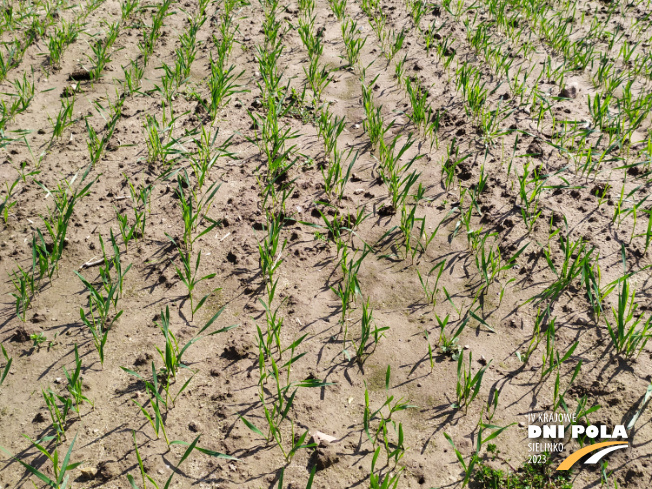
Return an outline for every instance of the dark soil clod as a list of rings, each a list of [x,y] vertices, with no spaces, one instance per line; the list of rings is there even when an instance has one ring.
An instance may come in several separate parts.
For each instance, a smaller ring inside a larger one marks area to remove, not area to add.
[[[68,79],[71,81],[90,81],[91,79],[91,73],[87,70],[83,69],[79,69],[74,71],[70,74]]]
[[[336,452],[334,447],[320,447],[316,449],[311,458],[311,461],[318,471],[324,470],[339,462],[339,457]]]

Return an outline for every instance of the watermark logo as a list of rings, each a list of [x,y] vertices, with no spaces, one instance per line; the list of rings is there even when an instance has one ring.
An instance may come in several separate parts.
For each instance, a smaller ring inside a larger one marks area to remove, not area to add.
[[[598,451],[583,463],[585,464],[596,464],[607,454],[619,449],[626,448],[629,444],[626,442],[621,442],[616,441],[612,442],[603,442],[587,446],[571,454],[558,466],[556,470],[568,470],[581,458],[590,453]]]
[[[562,452],[564,448],[564,440],[569,433],[571,440],[576,440],[581,438],[593,440],[597,439],[613,441],[603,441],[586,446],[572,453],[555,470],[568,470],[583,457],[593,453],[583,464],[596,464],[605,456],[614,451],[628,447],[627,433],[624,425],[615,425],[612,431],[607,425],[595,425],[585,426],[577,423],[576,415],[563,413],[537,413],[528,415],[528,440],[542,439],[545,441],[528,443],[528,449],[531,454],[542,452]],[[538,455],[531,455],[530,460],[536,463]]]

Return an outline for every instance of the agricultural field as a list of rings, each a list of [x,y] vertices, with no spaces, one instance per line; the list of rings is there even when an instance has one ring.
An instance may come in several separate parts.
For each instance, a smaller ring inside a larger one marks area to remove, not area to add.
[[[3,304],[0,325],[0,487],[107,488],[520,488],[651,487],[652,427],[648,402],[652,396],[652,260],[652,5],[650,1],[491,0],[428,2],[420,0],[168,0],[4,1],[0,11],[0,50],[0,260]],[[529,440],[528,417],[549,413],[573,417],[566,425],[625,426],[629,445],[596,463],[555,471],[566,456],[601,439]],[[564,441],[559,453],[530,452],[531,442]]]

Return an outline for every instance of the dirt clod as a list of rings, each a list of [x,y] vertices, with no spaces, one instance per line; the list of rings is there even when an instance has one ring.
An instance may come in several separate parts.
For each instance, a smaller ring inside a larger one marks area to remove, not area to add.
[[[37,424],[42,423],[46,421],[46,417],[45,413],[41,412],[37,412],[32,421],[32,423]]]
[[[134,365],[139,366],[145,365],[149,363],[153,358],[152,354],[148,352],[144,353],[142,353],[136,357],[134,361]]]
[[[79,69],[74,71],[70,74],[68,79],[71,81],[87,81],[91,80],[91,75],[89,71],[84,69]]]
[[[97,477],[105,481],[111,480],[116,478],[120,476],[121,472],[120,467],[118,463],[114,461],[102,461],[98,466]]]
[[[538,140],[533,140],[528,146],[526,152],[528,154],[533,156],[534,157],[539,157],[543,156],[543,150],[541,144]]]
[[[20,343],[24,343],[30,341],[30,334],[23,325],[21,325],[17,327],[15,332],[12,338],[13,341]]]
[[[244,341],[234,341],[225,348],[221,356],[225,359],[235,361],[243,359],[247,357],[252,345]]]
[[[324,470],[339,462],[339,457],[334,447],[319,447],[313,452],[312,461],[316,467],[318,471]]]
[[[37,312],[35,312],[31,320],[32,323],[41,323],[46,321],[44,314]]]
[[[394,215],[396,213],[396,209],[393,206],[389,205],[384,205],[378,209],[378,214],[383,217],[390,216]]]
[[[558,96],[562,98],[573,99],[577,98],[577,87],[574,85],[570,85],[572,86],[565,87],[560,91]]]

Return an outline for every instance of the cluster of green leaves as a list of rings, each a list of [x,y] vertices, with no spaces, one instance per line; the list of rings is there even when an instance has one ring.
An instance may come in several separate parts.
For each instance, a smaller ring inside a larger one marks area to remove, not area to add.
[[[473,479],[479,489],[573,489],[572,474],[567,471],[556,471],[549,453],[544,454],[546,462],[542,463],[524,463],[517,472],[512,472],[508,470],[502,470],[493,468],[487,463],[482,461],[477,464]]]

